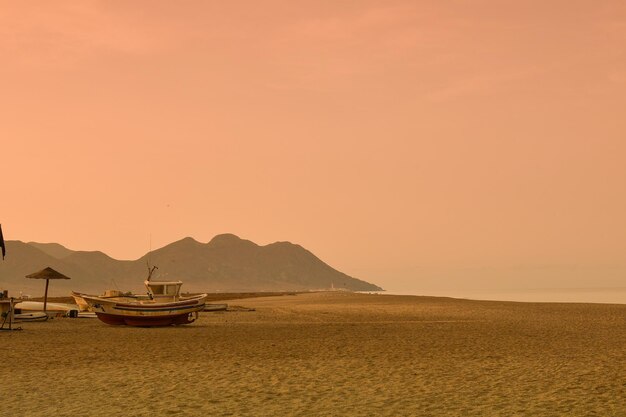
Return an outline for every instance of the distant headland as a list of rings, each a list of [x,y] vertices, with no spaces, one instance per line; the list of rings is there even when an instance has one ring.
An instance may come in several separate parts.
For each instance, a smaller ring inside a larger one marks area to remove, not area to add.
[[[61,295],[71,290],[97,292],[109,287],[125,290],[140,290],[146,275],[146,263],[157,265],[160,277],[164,279],[180,279],[184,281],[183,291],[302,291],[333,288],[354,291],[382,291],[378,286],[350,276],[331,267],[302,246],[288,242],[277,242],[263,246],[231,234],[219,234],[207,243],[201,243],[190,237],[185,238],[148,253],[136,260],[131,261],[114,259],[99,251],[75,251],[56,243],[47,243],[7,241],[7,256],[4,262],[0,262],[0,286],[14,291],[25,291],[37,294],[42,289],[23,278],[27,274],[49,266],[69,276],[71,280],[54,284],[54,293]]]

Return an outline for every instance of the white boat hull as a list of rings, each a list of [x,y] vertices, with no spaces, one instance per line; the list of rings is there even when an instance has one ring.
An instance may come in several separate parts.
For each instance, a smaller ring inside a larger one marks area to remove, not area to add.
[[[61,303],[47,303],[45,312],[51,317],[62,317],[73,316],[72,311],[78,312],[78,308],[76,305]],[[15,303],[14,307],[17,312],[22,313],[27,313],[44,312],[44,303],[36,301],[22,301]]]
[[[15,323],[25,322],[46,321],[49,319],[49,315],[43,312],[31,312],[29,313],[15,313],[13,316]]]

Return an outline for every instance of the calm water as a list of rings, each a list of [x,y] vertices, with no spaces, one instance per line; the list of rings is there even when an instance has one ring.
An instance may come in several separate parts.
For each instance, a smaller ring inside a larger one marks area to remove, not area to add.
[[[535,289],[499,290],[430,290],[398,291],[393,290],[382,292],[380,294],[410,295],[437,296],[481,300],[517,301],[524,302],[564,302],[587,303],[609,303],[626,304],[626,287],[620,287],[618,288],[589,288]]]

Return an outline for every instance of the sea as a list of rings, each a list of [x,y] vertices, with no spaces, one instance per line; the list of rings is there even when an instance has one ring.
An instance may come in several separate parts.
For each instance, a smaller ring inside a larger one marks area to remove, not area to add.
[[[626,287],[615,287],[613,288],[552,288],[530,289],[512,289],[508,290],[498,289],[454,289],[438,290],[428,289],[410,291],[389,289],[390,290],[375,293],[383,294],[402,295],[431,296],[478,300],[530,302],[580,303],[626,304]]]

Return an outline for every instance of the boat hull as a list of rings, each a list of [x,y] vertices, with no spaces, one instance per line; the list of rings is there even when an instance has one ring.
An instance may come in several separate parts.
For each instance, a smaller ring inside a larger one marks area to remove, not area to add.
[[[76,304],[79,308],[79,312],[84,312],[89,311],[89,306],[87,302],[83,297],[83,294],[72,291],[71,295],[74,299]]]
[[[74,314],[78,314],[78,307],[74,305],[62,303],[47,303],[45,311],[49,317],[74,317]],[[24,300],[15,303],[14,307],[17,314],[37,313],[44,312],[44,302]]]
[[[50,317],[49,315],[43,312],[32,312],[28,313],[15,313],[13,317],[14,317],[14,322],[17,323],[24,322],[28,322],[47,321]]]
[[[202,295],[194,297],[188,299],[166,303],[128,301],[124,300],[114,300],[88,296],[83,296],[92,310],[101,321],[110,325],[123,325],[145,327],[164,326],[185,324],[189,324],[196,320],[198,316],[198,312],[203,310],[205,306],[206,293]]]
[[[151,327],[177,325],[193,323],[196,319],[197,315],[193,313],[188,313],[176,315],[158,316],[128,316],[118,315],[96,312],[96,316],[103,322],[110,325],[124,325],[140,327]]]

